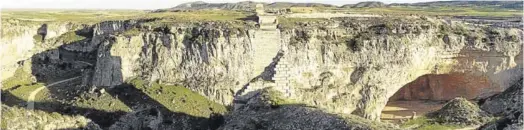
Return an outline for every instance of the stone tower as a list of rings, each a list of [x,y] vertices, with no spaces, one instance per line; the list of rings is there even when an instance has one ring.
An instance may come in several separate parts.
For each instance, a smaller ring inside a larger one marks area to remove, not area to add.
[[[259,15],[264,15],[264,11],[265,13],[264,9],[264,5],[262,4],[256,4],[256,6],[255,10],[258,16]]]

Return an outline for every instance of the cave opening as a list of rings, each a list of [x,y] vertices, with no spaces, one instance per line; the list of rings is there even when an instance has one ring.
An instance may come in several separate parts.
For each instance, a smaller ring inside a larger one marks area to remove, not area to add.
[[[502,91],[498,85],[491,83],[487,76],[482,75],[478,75],[463,73],[452,73],[448,74],[430,74],[424,75],[405,85],[389,98],[386,106],[383,110],[381,116],[381,120],[385,121],[396,122],[412,118],[413,116],[418,117],[432,111],[438,110],[448,101],[457,97],[462,97],[476,102],[481,99]]]

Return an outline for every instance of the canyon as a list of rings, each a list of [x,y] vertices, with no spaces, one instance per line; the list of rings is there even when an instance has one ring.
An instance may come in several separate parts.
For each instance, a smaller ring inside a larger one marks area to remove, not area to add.
[[[82,24],[67,22],[56,22],[28,21],[13,19],[2,19],[2,37],[0,45],[0,81],[4,82],[17,75],[19,70],[31,74],[33,82],[41,82],[49,84],[74,77],[80,77],[73,80],[83,89],[94,88],[106,91],[119,90],[134,79],[142,79],[148,87],[157,84],[182,86],[203,96],[208,100],[229,107],[234,116],[225,121],[242,124],[243,114],[238,112],[251,107],[263,91],[270,89],[282,94],[287,105],[296,104],[317,108],[328,113],[343,115],[354,115],[370,121],[380,121],[382,111],[390,101],[417,101],[422,100],[445,101],[460,97],[472,100],[484,99],[500,93],[522,79],[522,28],[485,26],[429,16],[391,16],[371,17],[357,15],[349,17],[336,17],[318,21],[302,21],[286,23],[272,17],[268,18],[270,23],[257,26],[256,21],[212,21],[184,22],[174,20],[168,24],[160,24],[167,19],[158,18],[144,19],[112,20],[91,24]],[[306,108],[283,107],[276,113],[268,113],[268,115],[291,112],[299,115],[303,112],[320,113]],[[323,120],[338,121],[329,117],[318,116]],[[233,129],[232,124],[227,124],[220,129]],[[132,114],[142,114],[141,110]],[[251,113],[249,116],[262,116]]]

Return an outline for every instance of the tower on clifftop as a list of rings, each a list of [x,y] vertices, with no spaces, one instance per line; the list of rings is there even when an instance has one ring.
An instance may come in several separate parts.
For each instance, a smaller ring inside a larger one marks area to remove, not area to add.
[[[256,4],[256,6],[255,10],[258,16],[259,15],[263,15],[265,13],[264,9],[264,5],[262,4]]]

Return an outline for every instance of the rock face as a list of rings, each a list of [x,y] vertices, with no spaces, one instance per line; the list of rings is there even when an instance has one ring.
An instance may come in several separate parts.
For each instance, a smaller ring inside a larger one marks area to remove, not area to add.
[[[243,30],[236,30],[217,27],[220,25],[205,25],[201,26],[189,25],[185,26],[176,26],[161,32],[151,31],[145,30],[133,36],[121,36],[99,39],[104,44],[100,44],[98,55],[97,65],[93,79],[93,84],[100,86],[113,86],[130,78],[139,77],[152,81],[159,81],[163,83],[184,85],[191,89],[200,93],[215,101],[225,104],[229,104],[232,100],[233,91],[234,92],[249,81],[249,77],[253,77],[253,57],[254,49],[251,43],[253,36],[253,31]]]
[[[456,97],[463,97],[467,99],[477,99],[492,95],[496,92],[500,92],[502,88],[496,85],[492,85],[487,77],[484,76],[468,75],[462,73],[456,74],[431,74],[422,76],[411,82],[403,87],[396,93],[390,99],[390,101],[397,100],[438,100],[443,101],[450,100]]]
[[[29,58],[35,54],[57,46],[53,43],[42,43],[42,40],[55,38],[66,32],[79,28],[79,25],[70,24],[66,23],[50,23],[46,24],[40,23],[34,23],[16,20],[8,19],[6,20],[2,20],[2,37],[0,41],[0,58],[3,60],[0,64],[0,81],[2,81],[12,76],[18,67],[22,66],[19,61],[25,60]],[[60,45],[64,43],[58,43]]]
[[[293,92],[292,97],[312,105],[343,113],[353,113],[369,119],[376,119],[388,99],[402,87],[421,76],[428,74],[439,74],[462,73],[468,75],[475,75],[488,78],[489,88],[498,88],[503,89],[508,87],[510,82],[522,72],[522,66],[520,62],[521,51],[520,47],[522,44],[520,40],[508,41],[512,37],[520,37],[521,31],[515,30],[506,30],[470,28],[478,31],[473,34],[466,35],[462,34],[442,32],[443,28],[450,25],[429,20],[411,19],[417,23],[404,21],[397,24],[393,21],[380,21],[381,18],[377,18],[378,23],[372,23],[353,19],[339,23],[342,27],[323,29],[315,29],[314,25],[283,33],[284,44],[288,46],[289,50],[286,55],[290,63],[289,72],[294,76],[290,79]],[[482,93],[493,93],[489,91],[498,89],[482,90]],[[459,86],[470,88],[477,86]],[[450,27],[457,29],[461,27],[455,26]]]
[[[480,90],[474,91],[483,94],[506,89],[522,71],[521,30],[513,29],[473,27],[458,23],[451,25],[441,20],[422,17],[408,17],[401,19],[385,17],[386,18],[336,18],[326,23],[314,22],[294,25],[294,29],[282,29],[268,35],[243,22],[207,22],[187,24],[183,23],[157,27],[142,23],[155,23],[155,21],[113,21],[96,24],[90,28],[93,35],[88,37],[89,42],[68,49],[96,53],[96,63],[90,84],[97,86],[115,86],[135,77],[165,84],[175,84],[188,87],[214,101],[227,105],[233,105],[235,94],[239,97],[252,91],[268,87],[272,87],[281,92],[289,98],[298,100],[302,104],[318,107],[334,113],[355,114],[368,119],[377,120],[388,99],[404,86],[422,76],[430,74],[455,74],[472,75],[485,78]],[[430,85],[429,88],[438,88],[442,91],[447,91],[447,83],[441,85]],[[465,84],[457,87],[472,88],[478,84]]]
[[[511,87],[507,89],[503,92],[497,95],[493,96],[489,98],[484,101],[480,108],[486,111],[491,114],[498,116],[502,116],[502,118],[494,122],[489,123],[481,127],[482,130],[491,130],[495,129],[502,130],[500,129],[507,130],[518,130],[523,129],[524,120],[523,119],[524,115],[522,115],[522,109],[523,103],[522,94],[523,96],[522,87],[522,78],[515,82]]]
[[[90,120],[82,116],[74,116],[62,115],[58,113],[50,113],[38,110],[32,111],[27,110],[23,108],[11,107],[6,106],[2,104],[2,129],[14,129],[18,130],[33,129],[51,130],[62,129],[75,129],[98,130],[103,130],[99,126]]]
[[[302,129],[332,129],[351,130],[355,129],[360,130],[385,129],[399,129],[392,126],[376,122],[372,122],[359,117],[351,116],[343,117],[333,114],[329,114],[317,109],[299,105],[287,104],[283,100],[284,97],[277,91],[273,91],[269,89],[263,89],[255,96],[250,98],[247,103],[240,108],[233,111],[230,114],[226,115],[224,124],[218,130],[251,130],[262,129],[279,130]]]

